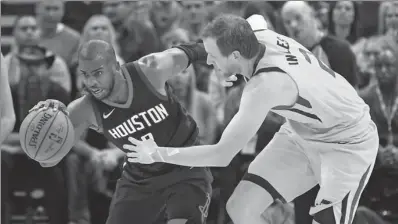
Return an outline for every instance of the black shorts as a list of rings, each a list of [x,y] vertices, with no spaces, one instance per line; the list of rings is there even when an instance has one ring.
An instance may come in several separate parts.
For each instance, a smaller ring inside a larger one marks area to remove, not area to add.
[[[106,224],[129,224],[133,223],[150,224],[167,223],[167,220],[178,219],[187,219],[189,224],[202,224],[206,222],[208,211],[210,204],[212,190],[211,189],[211,183],[205,179],[187,179],[176,183],[158,191],[148,192],[144,192],[137,188],[135,184],[122,177],[118,180],[115,193],[113,197],[108,218]]]

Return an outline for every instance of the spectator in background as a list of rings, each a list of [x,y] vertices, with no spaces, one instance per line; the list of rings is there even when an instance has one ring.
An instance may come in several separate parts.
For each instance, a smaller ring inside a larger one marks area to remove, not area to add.
[[[204,26],[207,21],[207,12],[208,14],[207,8],[204,1],[182,1],[181,3],[183,7],[183,14],[181,22],[181,26],[188,30],[191,37],[190,39],[192,40],[196,40],[200,38],[200,35],[202,30]]]
[[[65,25],[61,23],[61,21],[64,15],[64,4],[62,0],[43,0],[35,4],[36,6],[35,10],[37,19],[41,33],[41,45],[45,47],[61,57],[67,64],[69,69],[71,69],[77,61],[76,57],[76,53],[78,49],[79,44],[80,36],[78,32]]]
[[[398,199],[398,185],[396,180],[398,179],[398,74],[398,48],[390,45],[388,38],[384,37],[379,37],[374,43],[378,48],[379,52],[375,59],[375,72],[376,82],[364,90],[359,93],[370,108],[370,114],[378,129],[380,144],[379,151],[375,167],[364,194],[365,205],[379,212],[379,214],[386,216],[398,216],[398,210],[396,203]]]
[[[149,17],[142,16],[141,12],[145,13],[145,7],[150,7],[147,4],[138,2],[128,1],[108,1],[103,3],[103,12],[111,21],[116,31],[117,41],[120,47],[120,55],[124,61],[134,61],[146,55],[160,50],[160,42],[153,25],[149,18]],[[141,7],[142,7],[140,12],[136,7]]]
[[[65,12],[62,21],[64,24],[81,33],[83,30],[84,25],[89,18],[94,15],[100,14],[102,10],[102,2],[100,1],[66,1],[65,4]]]
[[[281,12],[285,27],[289,36],[297,41],[312,52],[315,56],[345,78],[352,86],[357,87],[357,68],[355,56],[347,43],[321,31],[317,26],[318,22],[313,9],[306,2],[298,1],[293,1],[285,4],[282,8]]]
[[[388,2],[385,13],[385,18],[384,16],[383,20],[385,24],[385,31],[384,35],[386,36],[388,40],[390,45],[398,45],[398,2],[393,1],[395,2]]]
[[[175,1],[154,1],[150,13],[151,18],[156,30],[158,36],[161,40],[164,34],[169,32],[179,27],[181,22],[182,12],[182,7]],[[160,47],[163,49],[166,49],[165,45]]]
[[[328,30],[331,35],[333,35],[342,40],[346,40],[351,44],[355,44],[358,40],[361,37],[359,33],[359,29],[358,25],[359,17],[358,3],[354,1],[335,1],[330,3],[329,18],[329,25]]]
[[[16,19],[14,29],[14,35],[16,42],[15,48],[11,53],[7,55],[4,61],[6,65],[4,67],[8,69],[9,81],[11,89],[16,118],[16,124],[13,131],[4,142],[1,147],[2,161],[4,157],[5,162],[2,166],[2,178],[9,188],[7,189],[19,188],[23,188],[29,192],[38,187],[44,189],[45,193],[45,207],[49,216],[51,224],[66,224],[67,220],[67,193],[65,188],[62,164],[48,169],[43,169],[35,162],[28,158],[21,148],[18,133],[22,122],[31,108],[39,102],[48,98],[57,99],[65,103],[70,103],[70,94],[62,84],[65,82],[62,78],[68,77],[68,72],[65,64],[61,59],[42,47],[38,46],[40,34],[35,17],[31,16],[23,16]]]
[[[377,41],[380,37],[375,36],[373,37],[365,38],[362,44],[361,49],[354,49],[358,52],[356,53],[357,57],[357,63],[359,71],[358,74],[358,86],[359,90],[366,88],[373,85],[376,81],[374,66],[375,59],[378,53],[378,46]]]
[[[35,17],[31,16],[23,16],[16,18],[14,24],[14,29],[13,33],[15,41],[15,45],[13,47],[11,52],[5,56],[4,61],[5,65],[8,69],[10,85],[16,85],[20,82],[25,71],[23,71],[24,67],[20,65],[20,55],[30,51],[44,56],[50,63],[47,64],[48,67],[44,68],[41,75],[46,76],[52,81],[56,83],[63,88],[66,92],[70,93],[71,89],[71,77],[67,65],[63,59],[46,48],[39,47],[41,30],[39,28]]]
[[[281,20],[279,16],[275,13],[275,9],[272,6],[272,5],[267,2],[259,1],[260,2],[249,1],[246,6],[243,13],[243,18],[247,19],[248,18],[253,15],[256,14],[263,16],[266,21],[267,21],[267,28],[275,31],[279,33],[283,33],[279,27],[275,25],[282,25]],[[276,26],[279,29],[275,29]]]

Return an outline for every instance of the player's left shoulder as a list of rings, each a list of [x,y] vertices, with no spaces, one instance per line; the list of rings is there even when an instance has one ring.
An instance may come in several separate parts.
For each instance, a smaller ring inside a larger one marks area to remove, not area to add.
[[[297,86],[295,82],[290,76],[290,75],[285,72],[281,71],[277,71],[261,72],[256,75],[257,76],[252,77],[250,81],[248,83],[245,89],[249,90],[262,91],[265,93],[280,93],[284,91],[288,91],[292,89],[297,89]]]

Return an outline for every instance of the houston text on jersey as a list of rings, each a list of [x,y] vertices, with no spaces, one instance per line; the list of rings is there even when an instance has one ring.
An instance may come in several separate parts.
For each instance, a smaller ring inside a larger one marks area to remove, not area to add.
[[[135,114],[125,121],[113,128],[108,131],[111,136],[116,139],[123,138],[138,131],[144,130],[145,128],[150,127],[154,124],[161,122],[166,119],[169,115],[163,104],[159,104],[145,111]]]

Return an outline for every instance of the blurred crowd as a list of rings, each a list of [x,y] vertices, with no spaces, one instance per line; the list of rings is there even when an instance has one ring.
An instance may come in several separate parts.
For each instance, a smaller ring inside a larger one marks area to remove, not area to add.
[[[110,1],[106,2],[45,0],[41,2],[24,2],[2,1],[2,37],[7,34],[11,37],[1,44],[11,88],[16,118],[16,124],[14,130],[1,147],[2,213],[2,223],[31,223],[72,224],[105,223],[116,180],[120,177],[121,157],[102,135],[89,130],[83,139],[97,149],[95,153],[85,153],[81,150],[72,151],[60,164],[51,168],[43,168],[25,156],[21,150],[18,134],[21,123],[28,112],[37,102],[50,98],[60,100],[66,104],[85,93],[82,82],[77,73],[77,51],[83,42],[94,39],[100,39],[111,43],[115,49],[119,63],[134,61],[150,53],[161,51],[177,44],[198,40],[203,26],[220,13],[234,14],[246,18],[254,14],[261,14],[268,21],[268,28],[294,39],[310,50],[322,61],[349,81],[369,106],[372,118],[377,123],[380,139],[380,147],[376,165],[369,183],[364,191],[354,223],[394,223],[398,221],[398,55],[398,2],[365,2],[349,1],[327,2],[315,1],[311,2],[251,1]],[[239,108],[240,98],[245,82],[239,79],[233,87],[224,88],[220,83],[221,78],[215,70],[206,64],[198,63],[192,65],[169,81],[175,94],[197,122],[200,129],[200,139],[203,144],[211,144],[217,142],[223,130]],[[256,135],[234,159],[228,167],[211,169],[216,179],[213,183],[214,193],[207,223],[222,224],[231,222],[225,210],[225,203],[252,160],[272,138],[284,121],[283,117],[270,113]],[[264,218],[271,224],[306,223],[298,214],[307,213],[304,205],[314,196],[310,191],[292,203],[284,205],[277,203],[264,213]],[[3,21],[8,21],[11,27],[4,27]]]

